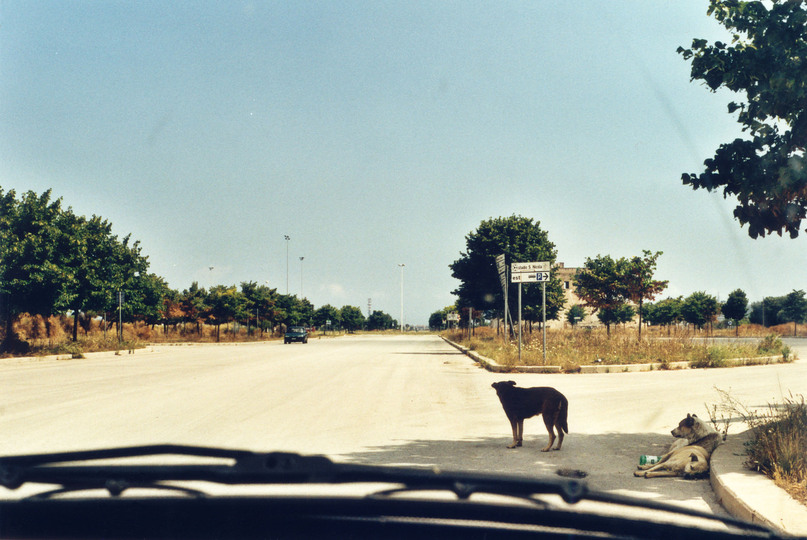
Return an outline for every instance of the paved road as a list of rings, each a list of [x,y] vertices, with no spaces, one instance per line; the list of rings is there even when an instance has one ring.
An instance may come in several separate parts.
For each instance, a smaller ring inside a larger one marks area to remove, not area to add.
[[[324,454],[351,462],[438,466],[442,468],[552,475],[559,467],[585,470],[592,487],[649,497],[722,513],[706,481],[633,478],[632,473],[640,453],[659,454],[671,440],[669,432],[688,411],[707,417],[705,403],[718,403],[717,386],[749,406],[763,406],[791,393],[807,395],[807,363],[725,369],[591,375],[490,374],[434,336],[414,335],[391,337],[352,337],[312,340],[307,345],[274,343],[194,346],[160,346],[150,352],[76,360],[0,360],[0,455],[167,442]],[[540,418],[526,422],[524,448],[506,450],[511,433],[490,382],[511,378],[523,386],[553,385],[570,399],[569,431],[562,452],[540,453],[547,438]]]

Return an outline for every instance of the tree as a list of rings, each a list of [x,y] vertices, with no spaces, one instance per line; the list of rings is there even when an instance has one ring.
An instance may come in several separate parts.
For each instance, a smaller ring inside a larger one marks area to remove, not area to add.
[[[230,286],[216,285],[210,289],[206,303],[210,306],[208,317],[208,322],[216,326],[216,341],[220,341],[220,326],[233,321],[242,316],[246,302],[245,298],[235,286]]]
[[[724,316],[734,321],[736,330],[736,335],[739,336],[739,328],[740,322],[745,316],[747,310],[748,302],[746,295],[742,290],[738,289],[729,294],[727,301],[722,305],[721,310]]]
[[[153,273],[140,274],[127,282],[122,289],[124,293],[124,301],[122,305],[124,320],[137,321],[142,321],[152,326],[165,321],[166,315],[163,309],[165,299],[173,297],[175,293],[171,290],[163,278]]]
[[[655,325],[667,326],[669,335],[671,326],[678,323],[682,320],[681,309],[683,301],[681,297],[675,298],[666,298],[654,304],[646,305],[649,309],[646,310],[646,319],[650,324]]]
[[[340,316],[343,328],[350,332],[363,328],[366,321],[366,319],[360,308],[353,306],[346,305],[341,308],[340,312]]]
[[[443,314],[439,311],[432,313],[429,318],[428,323],[430,330],[439,330],[443,329],[445,323],[445,319]]]
[[[750,323],[759,324],[765,327],[775,326],[783,322],[779,320],[786,297],[764,297],[762,302],[756,302],[751,305],[749,317]]]
[[[689,323],[695,325],[698,329],[702,329],[707,323],[713,322],[717,315],[719,307],[716,298],[703,292],[695,292],[685,299],[681,306],[681,314],[684,320]]]
[[[397,326],[397,322],[389,315],[375,309],[367,319],[367,326],[368,330],[385,330],[394,328]]]
[[[31,191],[26,192],[18,202],[14,189],[4,194],[0,188],[0,269],[0,293],[4,297],[6,320],[6,330],[2,350],[23,350],[28,347],[13,333],[13,322],[24,312],[41,315],[46,318],[64,308],[63,288],[65,280],[64,270],[59,263],[61,257],[58,248],[63,239],[61,199],[51,201],[51,190],[44,192],[41,196]]]
[[[794,337],[797,337],[797,324],[807,320],[807,299],[805,299],[805,291],[801,290],[794,290],[786,296],[781,312],[781,319],[785,321],[792,321],[794,325]]]
[[[691,63],[691,80],[703,81],[713,93],[722,87],[746,95],[743,103],[728,103],[729,114],[739,111],[737,119],[749,137],[720,145],[714,156],[704,162],[705,170],[702,174],[682,174],[682,182],[696,189],[722,190],[725,198],[736,197],[738,202],[733,214],[742,226],[748,224],[748,233],[753,239],[774,231],[781,236],[785,231],[793,238],[797,237],[807,209],[807,159],[804,152],[807,144],[807,71],[804,64],[807,53],[807,9],[804,1],[774,0],[765,3],[733,0],[711,0],[706,14],[715,17],[732,35],[732,44],[717,41],[710,45],[706,39],[694,39],[690,48],[679,47],[678,52]]]
[[[513,262],[529,262],[546,261],[553,265],[557,254],[555,245],[549,241],[547,232],[540,228],[540,223],[528,218],[514,215],[508,218],[499,217],[481,222],[477,229],[466,235],[466,251],[460,254],[460,258],[449,265],[453,277],[460,281],[460,286],[451,293],[457,295],[457,308],[474,307],[503,318],[503,290],[494,257],[504,253],[507,266]],[[548,319],[556,319],[565,302],[560,281],[553,275],[546,285],[547,294],[546,307]],[[529,315],[533,318],[536,308],[540,314],[542,303],[542,286],[533,282],[524,286],[522,290],[522,304]],[[507,283],[511,307],[516,305],[518,286]]]
[[[574,280],[575,294],[584,302],[584,306],[591,309],[593,314],[603,310],[614,310],[625,303],[625,298],[620,282],[623,273],[624,260],[621,262],[609,256],[599,256],[595,258],[587,258],[581,271],[577,273]],[[607,334],[610,336],[610,322],[606,322]],[[605,319],[611,321],[610,316]]]
[[[663,252],[652,253],[644,249],[642,257],[635,256],[624,263],[624,274],[621,280],[621,284],[624,289],[624,294],[626,298],[638,305],[639,323],[639,340],[641,340],[642,322],[642,306],[644,300],[652,300],[667,287],[668,281],[653,280],[653,276],[656,266],[656,260]]]
[[[0,232],[0,294],[7,298],[6,341],[15,341],[12,331],[14,319],[23,312],[41,315],[47,319],[50,315],[70,310],[73,314],[73,341],[77,339],[78,320],[82,313],[106,311],[111,305],[116,292],[125,287],[133,288],[137,275],[145,273],[148,266],[147,258],[141,256],[138,242],[129,245],[129,235],[120,241],[111,231],[111,223],[97,216],[88,219],[74,214],[70,208],[63,210],[60,198],[52,202],[50,189],[39,196],[30,190],[18,202],[13,190],[4,195],[0,189],[0,208],[2,212]]]
[[[330,304],[326,304],[317,309],[314,313],[313,320],[314,325],[318,327],[324,327],[329,323],[333,326],[339,326],[341,320],[340,311]]]
[[[275,308],[277,294],[276,289],[272,289],[264,285],[259,285],[253,281],[241,283],[241,292],[246,301],[245,309],[247,317],[248,334],[251,321],[254,317],[256,328],[260,327],[261,336],[266,328],[272,328],[278,312]]]
[[[201,336],[201,323],[206,316],[209,309],[207,302],[207,293],[205,289],[198,286],[198,282],[194,281],[188,289],[182,291],[180,298],[183,314],[183,323],[192,323],[196,325],[197,334]]]
[[[623,303],[612,307],[600,309],[597,313],[598,318],[602,324],[606,325],[609,335],[610,333],[610,325],[625,324],[633,319],[636,314],[635,309],[630,304]]]
[[[567,312],[566,316],[567,320],[573,327],[577,325],[586,315],[585,309],[579,305],[573,305]]]

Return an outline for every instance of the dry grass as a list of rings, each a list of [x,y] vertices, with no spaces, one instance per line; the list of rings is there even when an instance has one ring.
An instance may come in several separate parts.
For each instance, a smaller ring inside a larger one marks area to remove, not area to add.
[[[728,392],[717,389],[721,396],[721,404],[713,406],[710,410],[710,416],[714,425],[725,435],[731,422],[738,417],[752,430],[752,439],[746,443],[747,459],[746,463],[749,468],[762,472],[802,504],[807,505],[807,405],[803,396],[785,398],[782,403],[772,404],[760,410],[750,409],[731,396]],[[722,421],[723,429],[718,428]]]
[[[790,351],[777,336],[769,336],[757,343],[705,343],[692,334],[682,334],[671,337],[652,335],[639,341],[634,330],[612,331],[610,338],[604,329],[567,329],[561,330],[547,329],[546,364],[557,366],[568,372],[578,371],[582,365],[612,365],[646,363],[660,363],[663,370],[672,362],[687,361],[694,367],[721,367],[727,365],[728,360],[736,358],[750,358],[782,355],[785,360],[793,360]],[[522,336],[522,354],[519,362],[517,340],[506,341],[491,328],[476,328],[470,348],[502,365],[543,365],[543,345],[541,332],[528,333]],[[445,337],[468,346],[467,335],[459,331],[447,332]]]

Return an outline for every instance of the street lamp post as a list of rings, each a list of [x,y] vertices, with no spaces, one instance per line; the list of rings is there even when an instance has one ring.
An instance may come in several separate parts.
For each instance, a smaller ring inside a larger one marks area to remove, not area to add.
[[[287,266],[286,271],[287,269],[287,289],[286,293],[288,296],[289,292],[289,242],[290,238],[288,235],[284,235],[284,236],[286,243],[286,252]]]
[[[304,298],[303,293],[303,263],[304,257],[300,256],[302,257],[299,257],[301,269],[300,279],[301,283],[301,287],[300,292],[301,299]]]
[[[404,296],[403,295],[403,270],[406,264],[400,263],[398,265],[401,269],[401,305],[400,324],[400,328],[402,333],[404,330],[404,319],[403,300]]]

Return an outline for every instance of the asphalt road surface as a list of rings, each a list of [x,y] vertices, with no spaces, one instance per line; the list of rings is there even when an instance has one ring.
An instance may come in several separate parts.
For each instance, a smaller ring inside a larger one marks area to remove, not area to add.
[[[646,497],[722,513],[707,480],[642,479],[631,476],[641,454],[661,454],[672,439],[669,432],[688,411],[708,419],[707,405],[720,402],[718,387],[749,407],[765,406],[794,394],[807,394],[807,363],[722,369],[590,375],[491,374],[433,335],[409,335],[388,337],[361,336],[310,340],[308,344],[270,343],[160,346],[133,354],[72,360],[0,359],[0,455],[147,444],[170,443],[325,454],[337,460],[373,464],[436,466],[446,470],[466,470],[536,475],[553,473],[562,468],[584,471],[592,488]],[[510,428],[490,383],[508,378],[522,386],[555,386],[570,399],[569,433],[560,452],[539,452],[548,439],[540,417],[526,421],[524,447],[511,450],[504,448],[511,440]],[[807,358],[807,349],[796,341],[794,348]],[[736,424],[729,433],[742,430]]]

